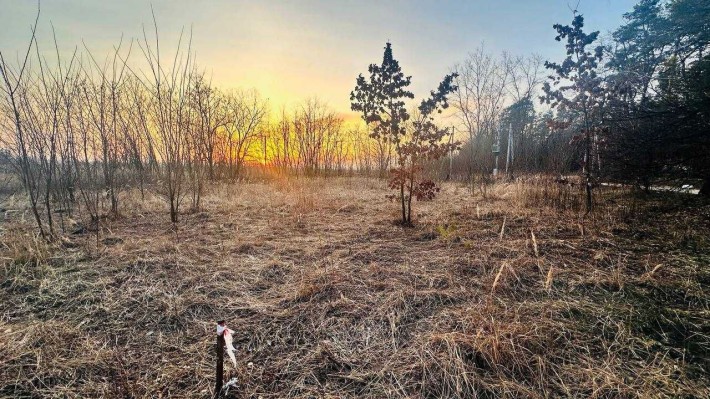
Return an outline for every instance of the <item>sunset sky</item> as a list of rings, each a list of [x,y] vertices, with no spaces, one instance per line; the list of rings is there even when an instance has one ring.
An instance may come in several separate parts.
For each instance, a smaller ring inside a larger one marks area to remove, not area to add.
[[[181,28],[193,29],[193,45],[199,65],[211,75],[214,83],[223,87],[255,88],[268,99],[274,109],[294,105],[308,97],[317,96],[345,115],[349,114],[349,94],[358,73],[365,72],[369,63],[380,61],[384,44],[389,39],[406,74],[413,75],[413,92],[424,95],[457,62],[482,43],[492,52],[508,51],[514,54],[538,53],[546,59],[558,60],[565,54],[562,45],[554,41],[553,23],[568,23],[573,17],[568,4],[575,5],[577,0],[365,1],[163,1],[157,0],[152,2],[158,22],[163,53],[167,58],[174,50]],[[142,24],[152,30],[151,3],[147,1],[45,0],[42,4],[39,34],[40,48],[53,55],[51,28],[53,23],[62,54],[69,54],[77,45],[82,48],[82,38],[95,57],[104,58],[123,35],[125,40],[142,37]],[[36,9],[36,1],[0,0],[0,48],[7,58],[16,58],[26,44]],[[636,0],[581,0],[579,8],[587,20],[587,27],[607,33],[622,23],[622,14],[631,9]],[[132,57],[140,58],[137,50]]]

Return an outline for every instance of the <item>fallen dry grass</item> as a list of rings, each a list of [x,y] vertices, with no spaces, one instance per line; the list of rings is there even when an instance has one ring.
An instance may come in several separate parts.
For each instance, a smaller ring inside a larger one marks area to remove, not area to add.
[[[710,205],[655,199],[635,200],[626,193],[607,191],[592,218],[582,218],[575,192],[538,180],[496,185],[483,198],[452,182],[434,202],[415,204],[417,227],[407,229],[394,224],[398,208],[385,199],[385,183],[378,180],[347,178],[335,180],[307,179],[211,187],[201,211],[185,215],[175,230],[159,200],[126,193],[120,218],[104,221],[99,248],[91,235],[71,235],[58,246],[49,246],[34,238],[19,212],[2,225],[0,287],[0,397],[212,397],[215,320],[224,318],[235,332],[238,367],[224,366],[239,381],[228,396],[242,398],[417,397],[421,398],[652,397],[709,397],[710,325],[708,282],[710,278]]]

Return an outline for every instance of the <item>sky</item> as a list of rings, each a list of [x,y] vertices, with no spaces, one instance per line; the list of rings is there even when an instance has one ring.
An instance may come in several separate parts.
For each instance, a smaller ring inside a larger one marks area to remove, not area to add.
[[[385,42],[392,41],[395,56],[406,74],[413,76],[412,91],[417,95],[426,95],[455,64],[464,59],[468,53],[482,45],[492,53],[508,52],[517,55],[536,54],[556,62],[564,57],[564,46],[554,40],[553,23],[571,23],[572,11],[578,0],[475,0],[450,1],[302,0],[297,1],[159,0],[152,1],[42,0],[38,39],[42,53],[54,54],[52,25],[62,56],[70,55],[77,46],[83,51],[85,45],[97,59],[105,58],[120,40],[142,39],[144,25],[150,34],[153,28],[151,10],[152,5],[158,24],[162,53],[167,60],[175,50],[181,30],[192,31],[192,46],[198,66],[208,74],[215,85],[226,88],[255,89],[269,101],[273,110],[297,105],[306,98],[317,97],[347,118],[355,116],[350,112],[349,94],[359,73],[366,73],[369,63],[380,63]],[[35,0],[0,0],[0,49],[7,59],[17,59],[25,49],[37,8]],[[633,7],[637,0],[579,0],[578,11],[584,15],[587,29],[609,33],[623,22],[622,15]],[[131,57],[140,60],[142,54],[136,50]]]

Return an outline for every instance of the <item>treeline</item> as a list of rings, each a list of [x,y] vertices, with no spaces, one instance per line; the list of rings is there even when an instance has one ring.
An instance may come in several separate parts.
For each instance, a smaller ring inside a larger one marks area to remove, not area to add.
[[[363,126],[350,124],[346,125],[342,117],[323,103],[316,99],[309,99],[295,107],[291,113],[284,111],[272,119],[274,121],[265,125],[261,138],[262,142],[256,152],[262,164],[282,174],[303,174],[309,176],[317,175],[330,176],[356,172],[367,175],[383,175],[389,167],[392,154],[391,146],[384,142],[370,138]]]
[[[394,138],[375,132],[372,123],[346,124],[342,116],[315,98],[275,114],[256,91],[225,90],[215,87],[194,62],[189,38],[182,40],[174,54],[164,55],[157,36],[118,44],[107,58],[99,61],[87,50],[50,58],[40,49],[33,30],[28,48],[17,63],[10,64],[0,51],[0,73],[3,96],[0,112],[3,168],[9,165],[23,184],[41,235],[48,237],[55,235],[55,216],[80,208],[96,224],[104,213],[118,213],[122,192],[130,188],[158,193],[169,205],[171,221],[176,222],[183,207],[199,209],[207,181],[237,181],[255,170],[281,174],[330,175],[361,173],[384,176],[402,160],[396,149],[412,141],[412,132]],[[449,146],[452,150],[421,168],[423,174],[487,183],[495,167],[509,179],[523,173],[582,174],[590,209],[593,187],[605,180],[631,184],[650,190],[654,185],[699,185],[703,194],[710,194],[710,53],[710,4],[703,0],[642,0],[625,17],[626,23],[602,41],[598,32],[585,33],[583,17],[575,13],[571,25],[555,25],[550,37],[562,43],[560,62],[545,61],[535,56],[492,55],[481,46],[452,68],[448,120],[437,116],[437,125],[455,127],[455,135],[437,130],[437,147]],[[404,108],[402,115],[419,114]],[[460,149],[452,143],[463,139]],[[385,112],[379,121],[388,122]]]
[[[602,165],[602,175],[621,181],[636,182],[646,189],[655,184],[684,179],[699,179],[703,181],[701,193],[710,196],[710,2],[702,0],[677,0],[673,1],[643,0],[626,17],[627,23],[615,31],[605,66],[608,70],[603,87],[609,95],[604,100],[599,124],[604,144],[600,156],[608,165]]]
[[[161,57],[158,37],[118,44],[112,56],[100,62],[88,51],[75,53],[68,59],[59,56],[50,61],[42,55],[33,31],[27,52],[17,65],[10,65],[0,52],[0,73],[4,97],[1,122],[4,166],[15,172],[27,193],[32,211],[41,235],[51,237],[56,234],[56,215],[71,214],[78,206],[95,225],[106,213],[117,214],[122,192],[133,187],[143,195],[148,189],[164,198],[169,206],[171,220],[176,223],[183,206],[199,209],[206,181],[236,181],[257,167],[261,172],[317,175],[332,175],[357,170],[363,173],[373,173],[387,167],[390,150],[370,140],[362,128],[344,128],[344,119],[316,98],[274,117],[270,116],[268,103],[254,90],[223,90],[215,87],[195,65],[189,44],[179,45],[174,57]],[[132,57],[144,66],[139,70],[133,67]]]
[[[575,12],[571,25],[554,25],[555,40],[564,44],[559,62],[542,62],[538,57],[516,58],[506,54],[496,58],[479,48],[454,68],[459,75],[456,82],[459,87],[454,103],[460,123],[459,128],[469,138],[453,164],[454,174],[463,178],[488,177],[496,164],[496,149],[501,172],[512,178],[517,173],[539,172],[557,174],[580,172],[589,190],[604,180],[632,184],[649,191],[654,185],[679,187],[686,184],[699,187],[701,194],[710,195],[710,29],[710,3],[704,0],[642,0],[625,16],[626,23],[604,39],[597,32],[585,32],[583,17]]]

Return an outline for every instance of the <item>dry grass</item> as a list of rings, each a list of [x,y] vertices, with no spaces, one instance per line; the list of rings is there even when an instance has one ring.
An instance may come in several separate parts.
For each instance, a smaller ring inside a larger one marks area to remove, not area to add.
[[[0,397],[212,397],[214,323],[223,317],[235,332],[238,367],[224,366],[239,382],[229,396],[249,398],[374,397],[466,398],[521,397],[709,397],[710,317],[709,310],[710,206],[703,204],[677,206],[667,200],[631,201],[626,193],[605,191],[592,218],[579,216],[579,198],[569,189],[538,181],[495,185],[483,199],[454,184],[447,185],[437,201],[415,204],[417,228],[405,229],[394,224],[398,208],[385,199],[385,182],[353,178],[334,180],[293,180],[212,187],[204,202],[204,210],[184,216],[176,231],[171,225],[163,204],[151,197],[142,202],[135,192],[126,195],[121,218],[106,221],[98,251],[93,237],[76,235],[54,248],[32,238],[18,213],[2,226],[0,304]]]

